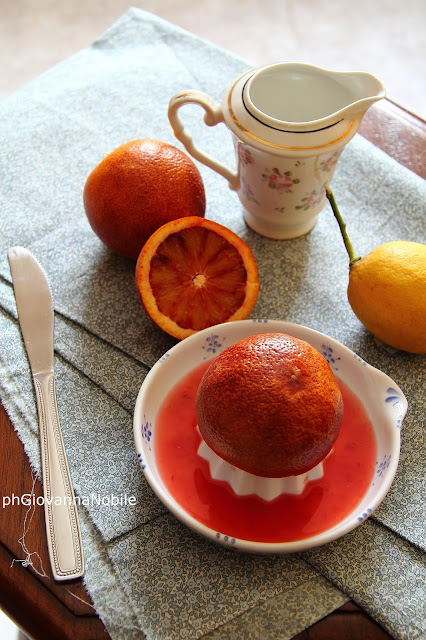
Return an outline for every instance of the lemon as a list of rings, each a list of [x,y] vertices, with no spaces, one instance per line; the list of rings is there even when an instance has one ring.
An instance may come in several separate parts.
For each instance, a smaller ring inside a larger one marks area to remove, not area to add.
[[[351,266],[348,289],[348,300],[354,312],[367,329],[381,341],[395,348],[415,353],[426,353],[426,245],[414,242],[396,241],[383,244]]]
[[[426,245],[417,242],[399,241],[388,242],[381,245],[362,258],[356,256],[346,233],[345,227],[330,190],[328,188],[327,195],[341,229],[350,260],[348,291],[348,299],[354,313],[366,328],[380,341],[394,348],[413,353],[426,353]]]

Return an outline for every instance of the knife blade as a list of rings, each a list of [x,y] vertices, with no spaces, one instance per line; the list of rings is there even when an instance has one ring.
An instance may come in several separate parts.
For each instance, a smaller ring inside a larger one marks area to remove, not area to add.
[[[52,296],[49,284],[43,269],[31,252],[22,247],[13,247],[8,250],[8,255],[21,331],[32,373],[39,420],[46,529],[49,554],[54,580],[62,581],[75,579],[84,575],[84,558],[78,514],[59,418],[56,397],[54,366],[54,316]]]

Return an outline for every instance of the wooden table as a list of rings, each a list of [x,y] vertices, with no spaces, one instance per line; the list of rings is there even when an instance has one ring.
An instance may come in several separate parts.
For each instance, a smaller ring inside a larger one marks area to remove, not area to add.
[[[21,505],[0,509],[0,606],[27,636],[35,640],[96,640],[101,639],[108,640],[109,636],[97,615],[81,581],[62,584],[53,581],[48,557],[43,506],[36,506],[27,527],[25,538],[26,550],[33,553],[32,561],[39,574],[32,568],[24,566],[19,560],[25,560],[26,555],[19,541],[22,537],[27,508]],[[426,123],[388,100],[384,100],[371,107],[364,118],[360,133],[403,165],[425,178],[424,152],[426,139]],[[389,640],[390,636],[354,603],[350,602],[296,636],[297,640]],[[0,403],[0,454],[3,470],[0,480],[1,496],[31,494],[33,479],[28,459],[20,441]],[[41,485],[37,480],[34,489],[35,497],[43,495]]]

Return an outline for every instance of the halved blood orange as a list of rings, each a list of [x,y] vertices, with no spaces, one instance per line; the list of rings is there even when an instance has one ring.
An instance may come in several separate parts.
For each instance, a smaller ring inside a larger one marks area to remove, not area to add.
[[[136,285],[146,311],[161,328],[175,338],[182,339],[198,331],[223,322],[245,319],[256,302],[259,287],[257,266],[253,254],[245,242],[229,229],[213,221],[196,216],[191,216],[178,219],[165,224],[152,234],[141,251],[136,266]]]

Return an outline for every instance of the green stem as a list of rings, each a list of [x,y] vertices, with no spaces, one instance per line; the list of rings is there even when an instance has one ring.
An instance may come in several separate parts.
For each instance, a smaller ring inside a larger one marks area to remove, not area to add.
[[[333,194],[330,188],[326,186],[325,188],[327,197],[329,201],[335,217],[339,225],[341,233],[349,258],[349,268],[356,262],[361,259],[361,256],[357,255],[354,250],[351,242],[346,231],[346,225],[342,217],[338,208]]]

